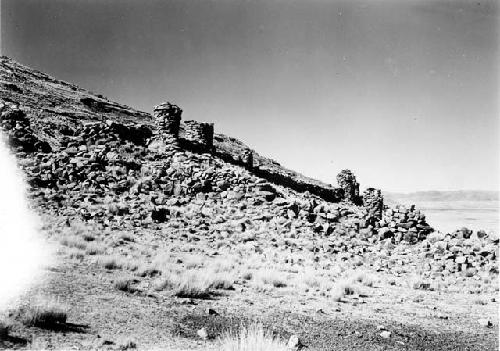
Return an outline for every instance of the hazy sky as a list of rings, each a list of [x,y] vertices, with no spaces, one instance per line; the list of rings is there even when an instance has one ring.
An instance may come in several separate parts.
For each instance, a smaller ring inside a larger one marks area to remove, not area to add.
[[[362,187],[373,186],[392,191],[474,189],[497,189],[499,185],[498,41],[499,29],[499,10],[496,1],[418,1],[404,0],[386,1],[364,0],[335,1],[319,0],[216,1],[92,0],[1,0],[2,33],[2,52],[22,63],[144,111],[149,111],[160,101],[171,101],[184,108],[183,118],[214,122],[216,130],[241,139],[260,153],[273,158],[288,167],[330,183],[336,183],[335,176],[342,168],[354,170]]]

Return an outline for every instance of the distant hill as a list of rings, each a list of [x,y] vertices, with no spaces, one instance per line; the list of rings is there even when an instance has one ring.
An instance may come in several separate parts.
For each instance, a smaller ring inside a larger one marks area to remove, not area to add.
[[[405,193],[385,192],[383,193],[387,203],[393,203],[413,201],[486,201],[499,201],[500,194],[499,191],[489,191],[467,190],[460,190],[458,191],[422,191],[410,193]]]

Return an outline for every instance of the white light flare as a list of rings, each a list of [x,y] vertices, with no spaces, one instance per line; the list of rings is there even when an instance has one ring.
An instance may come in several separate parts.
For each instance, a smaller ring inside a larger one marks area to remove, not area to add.
[[[51,255],[49,245],[44,241],[40,232],[41,220],[29,209],[26,194],[26,186],[22,172],[18,168],[14,157],[10,152],[4,139],[0,135],[0,312],[13,306],[19,296],[38,280],[42,272],[41,268],[49,263]]]

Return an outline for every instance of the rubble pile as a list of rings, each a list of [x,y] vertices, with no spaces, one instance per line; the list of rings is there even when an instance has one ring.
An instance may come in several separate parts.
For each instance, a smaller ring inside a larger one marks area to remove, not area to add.
[[[33,152],[37,151],[50,152],[51,148],[48,143],[40,140],[35,136],[31,128],[30,121],[26,118],[26,114],[15,104],[9,104],[0,102],[0,126],[5,132],[9,143],[13,149],[19,152]]]
[[[465,227],[451,234],[433,233],[428,236],[424,246],[425,250],[425,257],[431,261],[426,268],[436,276],[445,276],[450,273],[461,273],[468,277],[475,277],[480,271],[484,271],[498,274],[498,267],[497,260],[499,239],[498,235],[492,233],[489,235],[482,231],[473,232]]]
[[[409,207],[399,205],[394,208],[390,208],[386,207],[383,213],[381,221],[379,223],[380,228],[378,232],[380,237],[385,238],[392,238],[393,243],[397,244],[403,241],[412,244],[422,241],[426,238],[428,234],[434,231],[432,227],[427,223],[425,215],[413,205]]]
[[[317,262],[326,257],[355,262],[364,261],[383,270],[398,272],[413,265],[432,275],[455,274],[469,276],[487,272],[496,274],[498,239],[483,232],[473,233],[465,229],[446,235],[434,232],[426,222],[424,215],[413,206],[392,208],[384,207],[380,190],[369,188],[364,192],[360,207],[359,186],[351,170],[343,170],[338,177],[342,189],[316,187],[314,192],[296,192],[297,183],[310,188],[312,183],[302,183],[296,178],[286,178],[286,171],[278,171],[275,166],[256,164],[251,151],[242,154],[240,166],[222,159],[210,149],[214,126],[188,122],[184,126],[184,135],[180,135],[182,110],[176,105],[165,103],[155,107],[155,127],[133,122],[121,123],[111,120],[76,120],[71,123],[50,125],[50,133],[58,138],[45,141],[43,113],[11,102],[0,103],[0,126],[9,139],[30,185],[30,195],[41,209],[62,217],[77,218],[111,229],[151,228],[161,235],[179,235],[190,240],[205,238],[210,246],[223,237],[229,251],[238,243],[244,242],[249,252],[260,252],[269,245],[292,254],[297,251],[306,252]],[[342,193],[347,196],[341,203]],[[35,128],[32,122],[38,118]],[[335,201],[326,201],[329,196]]]

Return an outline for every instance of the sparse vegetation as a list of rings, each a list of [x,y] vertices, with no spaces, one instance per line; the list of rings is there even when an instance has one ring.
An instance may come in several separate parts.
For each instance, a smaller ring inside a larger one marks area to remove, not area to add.
[[[270,333],[271,332],[265,330],[263,326],[259,324],[253,324],[248,327],[241,327],[239,331],[225,333],[219,340],[219,345],[218,350],[223,351],[284,351],[288,350],[286,342]]]
[[[335,284],[332,294],[334,301],[339,302],[346,296],[352,295],[356,293],[357,291],[355,284],[351,281],[345,280],[341,280]]]
[[[174,295],[178,297],[185,298],[199,298],[201,299],[210,297],[209,287],[211,282],[209,281],[198,272],[191,272],[186,274],[178,280],[178,284],[174,289]]]
[[[124,265],[123,260],[115,256],[103,256],[98,258],[98,264],[103,267],[109,270],[117,269],[121,269]]]
[[[278,288],[286,287],[287,283],[284,278],[284,273],[273,270],[266,270],[264,269],[258,272],[258,277],[260,281],[264,284],[272,285],[273,287]]]
[[[133,288],[134,281],[130,279],[120,279],[116,281],[115,280],[114,286],[116,289],[122,291],[132,293],[136,292],[137,290],[134,286]]]
[[[245,271],[242,275],[242,278],[245,280],[251,280],[253,277],[253,272],[249,271]]]
[[[219,274],[215,277],[213,279],[209,286],[210,288],[215,289],[230,290],[234,289],[233,284],[234,284],[234,280],[225,277]]]
[[[88,244],[85,250],[85,253],[88,255],[97,255],[102,254],[105,252],[105,248],[103,244],[101,243],[93,242]]]
[[[0,318],[0,340],[5,339],[7,336],[8,338],[9,331],[11,330],[12,324],[8,321],[2,318]]]
[[[32,326],[49,329],[60,327],[66,323],[67,317],[66,307],[56,300],[50,299],[43,299],[45,300],[32,301],[20,307],[15,314],[15,317],[27,326]]]
[[[74,236],[70,236],[72,237],[65,237],[60,241],[62,245],[66,246],[70,248],[76,248],[81,250],[85,250],[87,247],[87,242],[85,242],[82,238]]]
[[[376,282],[376,281],[375,277],[372,274],[362,271],[355,274],[354,281],[368,287],[373,287]]]

